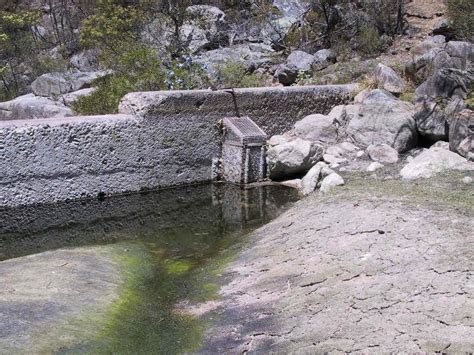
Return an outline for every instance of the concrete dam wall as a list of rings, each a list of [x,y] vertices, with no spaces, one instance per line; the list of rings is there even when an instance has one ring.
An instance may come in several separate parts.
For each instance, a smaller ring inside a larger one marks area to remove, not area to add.
[[[208,182],[214,179],[213,162],[220,157],[222,140],[221,122],[224,117],[243,115],[250,116],[269,136],[290,130],[295,122],[312,113],[327,113],[332,107],[349,102],[354,86],[349,85],[304,87],[237,89],[232,92],[207,90],[133,93],[126,95],[120,103],[119,114],[113,115],[6,121],[0,122],[0,208],[47,203],[141,191],[183,185]]]

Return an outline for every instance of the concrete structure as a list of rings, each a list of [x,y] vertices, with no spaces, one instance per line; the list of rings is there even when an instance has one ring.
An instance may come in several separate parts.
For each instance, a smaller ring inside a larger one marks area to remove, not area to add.
[[[266,178],[266,148],[267,136],[248,116],[240,117],[224,118],[223,123],[223,142],[221,159],[222,169],[222,177],[224,181],[232,182],[240,185],[262,181]]]
[[[7,121],[0,122],[0,207],[7,207],[94,197],[190,184],[207,182],[213,179],[213,164],[220,156],[222,140],[221,129],[222,118],[238,114],[250,116],[268,135],[285,132],[298,120],[311,113],[327,113],[334,106],[348,102],[355,87],[350,85],[336,86],[242,89],[237,89],[234,93],[204,90],[198,91],[132,93],[124,97],[120,106],[120,114],[103,116]]]

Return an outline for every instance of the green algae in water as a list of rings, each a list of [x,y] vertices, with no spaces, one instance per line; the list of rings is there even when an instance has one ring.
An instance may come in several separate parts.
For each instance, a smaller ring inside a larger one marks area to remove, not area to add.
[[[170,354],[190,352],[198,350],[209,318],[195,318],[177,308],[183,302],[195,303],[218,299],[219,277],[226,265],[238,252],[246,242],[244,234],[277,216],[287,202],[297,200],[296,193],[288,189],[265,187],[244,192],[234,187],[202,186],[178,190],[124,197],[86,204],[72,204],[57,207],[57,215],[51,217],[51,206],[43,216],[41,211],[27,212],[24,219],[31,228],[25,232],[18,226],[16,245],[6,244],[5,253],[15,256],[50,249],[79,246],[116,245],[119,251],[115,254],[114,259],[120,266],[123,282],[119,289],[119,297],[106,311],[106,315],[83,314],[80,324],[95,330],[93,337],[88,332],[67,335],[78,340],[58,347],[52,342],[50,348],[53,352],[62,353],[123,354]],[[8,243],[13,233],[9,230],[0,237]],[[50,221],[48,226],[34,225],[39,218],[45,221]],[[73,211],[73,215],[63,215],[66,211]]]

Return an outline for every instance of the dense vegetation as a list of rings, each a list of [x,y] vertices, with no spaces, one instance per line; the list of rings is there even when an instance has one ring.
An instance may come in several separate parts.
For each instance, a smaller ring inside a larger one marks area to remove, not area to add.
[[[448,0],[447,4],[448,10],[448,15],[452,23],[454,29],[456,33],[457,38],[467,40],[473,42],[474,40],[474,1],[470,0]]]
[[[95,84],[99,89],[91,96],[80,99],[75,106],[75,110],[85,114],[110,112],[115,110],[119,99],[127,92],[139,90],[186,89],[207,87],[260,86],[268,83],[268,77],[237,62],[231,62],[211,74],[193,61],[193,54],[180,32],[190,17],[186,9],[191,5],[204,4],[217,6],[226,11],[226,21],[235,24],[249,24],[260,29],[271,29],[272,35],[267,39],[276,50],[286,54],[298,48],[311,53],[323,48],[333,48],[339,57],[349,59],[356,53],[363,58],[370,58],[388,48],[394,36],[404,32],[404,0],[307,0],[307,11],[288,28],[283,28],[281,23],[275,20],[280,16],[272,0],[179,0],[41,0],[34,3],[30,0],[14,0],[0,4],[0,102],[28,92],[30,83],[37,77],[45,72],[64,71],[70,69],[69,57],[88,48],[97,52],[101,68],[109,70],[111,74],[98,80]],[[448,0],[449,14],[460,38],[472,39],[473,29],[473,2],[469,0]],[[228,46],[233,40],[233,35],[220,30],[223,36],[208,49]],[[148,31],[154,38],[150,39],[142,34]],[[167,32],[167,41],[162,35]],[[153,25],[153,31],[148,30]]]

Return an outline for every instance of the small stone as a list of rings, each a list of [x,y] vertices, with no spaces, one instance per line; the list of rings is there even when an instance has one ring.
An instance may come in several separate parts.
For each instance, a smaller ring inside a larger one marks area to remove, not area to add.
[[[384,167],[384,165],[378,162],[373,162],[367,167],[366,171],[369,172],[375,172],[375,171]]]
[[[329,154],[324,154],[323,157],[324,161],[330,164],[340,164],[348,161],[347,160],[347,159]]]
[[[365,154],[365,152],[363,151],[359,151],[358,153],[357,151],[356,157],[359,158],[363,157]]]
[[[397,151],[393,148],[386,144],[379,144],[377,145],[371,145],[367,148],[367,152],[370,158],[374,161],[382,163],[396,163],[399,159],[399,155]]]
[[[333,189],[334,187],[343,185],[345,184],[344,180],[341,176],[336,173],[331,173],[326,177],[322,180],[320,189],[321,193],[326,193]]]
[[[468,185],[472,183],[473,182],[473,178],[472,178],[468,176],[467,176],[463,178],[462,181],[464,184]]]

